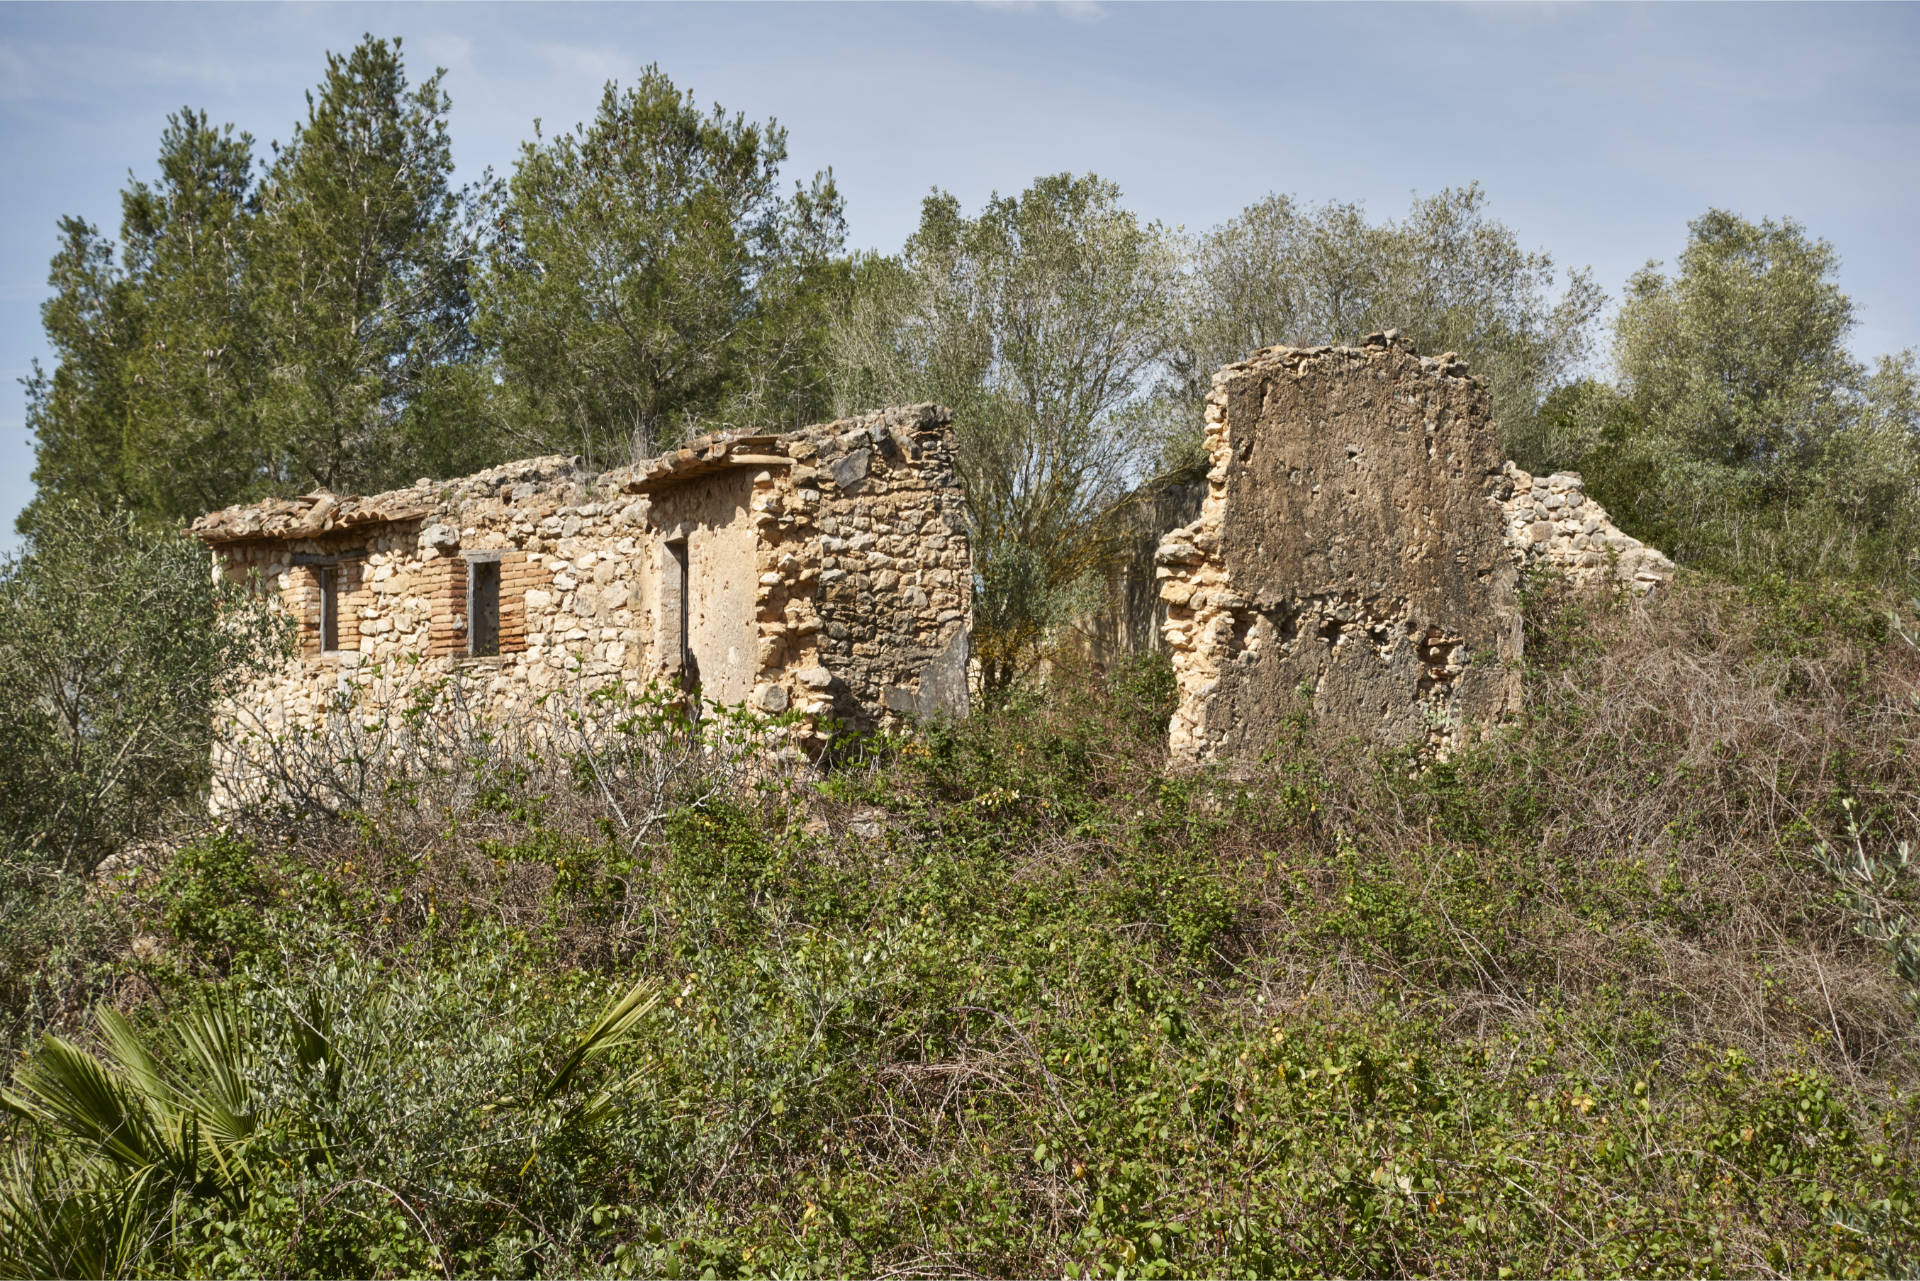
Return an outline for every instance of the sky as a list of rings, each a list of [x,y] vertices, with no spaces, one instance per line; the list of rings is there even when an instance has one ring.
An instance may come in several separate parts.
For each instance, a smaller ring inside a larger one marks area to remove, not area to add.
[[[789,129],[789,178],[831,166],[847,201],[851,247],[893,251],[915,227],[921,199],[937,185],[974,210],[991,192],[1015,193],[1042,173],[1093,171],[1115,182],[1138,213],[1198,233],[1274,191],[1308,201],[1360,200],[1375,219],[1404,213],[1413,195],[1480,181],[1493,215],[1564,266],[1587,266],[1613,298],[1648,259],[1670,260],[1684,247],[1687,221],[1716,205],[1753,219],[1791,217],[1836,246],[1860,322],[1851,344],[1861,358],[1920,345],[1920,5],[1064,4],[0,4],[0,552],[18,548],[11,522],[32,494],[32,446],[19,379],[48,356],[38,320],[59,217],[70,213],[114,231],[128,175],[150,177],[165,115],[188,105],[253,133],[261,155],[299,119],[329,51],[347,52],[365,33],[399,37],[414,78],[444,66],[459,179],[509,170],[538,117],[550,134],[590,117],[606,80],[629,81],[651,62],[700,99]]]

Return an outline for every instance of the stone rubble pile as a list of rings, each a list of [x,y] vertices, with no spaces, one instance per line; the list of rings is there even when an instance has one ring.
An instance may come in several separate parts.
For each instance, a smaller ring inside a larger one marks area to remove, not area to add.
[[[1500,500],[1506,516],[1509,541],[1522,565],[1528,569],[1551,568],[1582,587],[1616,583],[1642,595],[1670,579],[1675,569],[1668,556],[1617,529],[1602,506],[1585,495],[1581,474],[1563,471],[1538,479],[1509,461],[1502,467],[1509,489]]]

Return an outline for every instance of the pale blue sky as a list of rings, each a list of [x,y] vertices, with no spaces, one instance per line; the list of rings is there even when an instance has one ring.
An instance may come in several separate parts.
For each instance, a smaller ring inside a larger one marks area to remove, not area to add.
[[[509,167],[535,116],[558,129],[589,115],[603,82],[654,62],[702,99],[789,127],[792,177],[831,164],[847,197],[853,245],[892,250],[914,226],[921,197],[937,183],[973,207],[992,190],[1017,191],[1039,173],[1092,170],[1118,182],[1136,210],[1199,231],[1271,191],[1364,201],[1374,216],[1401,213],[1411,194],[1481,180],[1495,214],[1563,264],[1591,266],[1611,296],[1646,258],[1671,259],[1684,242],[1686,220],[1717,204],[1750,217],[1792,216],[1835,244],[1863,322],[1853,346],[1864,356],[1920,343],[1920,5],[1094,5],[848,5],[0,5],[0,461],[0,548],[12,546],[11,519],[32,493],[20,378],[44,351],[37,319],[58,216],[69,212],[116,229],[127,171],[148,175],[166,112],[191,104],[267,140],[286,137],[329,49],[346,50],[365,32],[402,36],[412,72],[447,66],[455,155],[464,176]]]

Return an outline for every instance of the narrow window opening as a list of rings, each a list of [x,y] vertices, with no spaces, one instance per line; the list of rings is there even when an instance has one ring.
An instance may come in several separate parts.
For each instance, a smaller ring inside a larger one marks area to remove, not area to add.
[[[701,676],[693,658],[693,629],[691,625],[691,606],[693,602],[693,584],[687,580],[687,540],[682,536],[666,543],[666,562],[662,567],[665,576],[660,588],[660,659],[676,685],[688,691],[699,687]]]
[[[316,567],[320,591],[320,612],[319,623],[320,649],[323,654],[337,652],[339,648],[338,623],[339,585],[339,569],[336,564]]]
[[[499,631],[500,609],[499,599],[501,563],[497,560],[475,560],[468,563],[468,617],[469,655],[474,656],[496,656],[499,652]]]
[[[662,593],[662,616],[666,634],[662,639],[662,652],[668,669],[686,688],[697,679],[693,674],[690,650],[690,595],[688,579],[688,544],[683,538],[666,543],[665,580]]]

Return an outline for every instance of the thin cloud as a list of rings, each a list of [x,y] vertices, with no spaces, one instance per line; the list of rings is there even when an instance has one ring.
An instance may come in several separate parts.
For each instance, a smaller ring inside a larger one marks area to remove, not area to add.
[[[1090,22],[1103,20],[1109,16],[1107,8],[1098,0],[980,0],[981,7],[1008,12],[1057,14],[1075,21]]]

